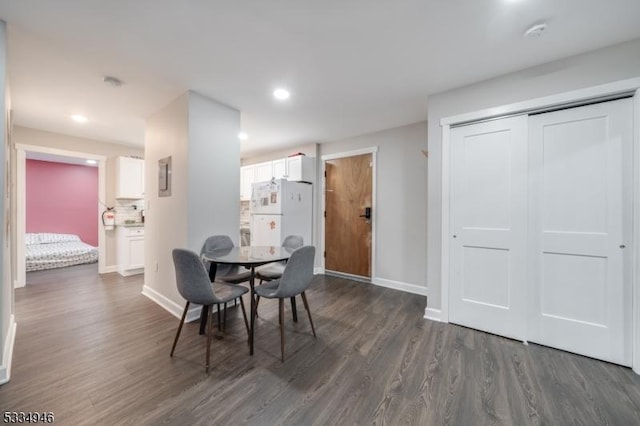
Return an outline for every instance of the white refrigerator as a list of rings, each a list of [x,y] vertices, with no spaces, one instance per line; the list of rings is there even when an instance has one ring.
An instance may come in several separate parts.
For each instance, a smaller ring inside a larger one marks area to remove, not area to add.
[[[281,178],[269,181],[252,184],[252,194],[250,203],[251,225],[251,246],[281,246],[285,237],[289,235],[297,235],[302,236],[305,245],[312,245],[312,229],[313,224],[312,217],[313,212],[312,185],[308,183],[287,181]]]

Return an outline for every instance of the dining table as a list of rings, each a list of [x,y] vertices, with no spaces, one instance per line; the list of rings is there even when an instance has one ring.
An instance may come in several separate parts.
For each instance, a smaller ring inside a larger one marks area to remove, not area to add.
[[[206,251],[202,252],[202,259],[216,265],[220,264],[237,265],[249,269],[251,273],[249,282],[251,303],[250,312],[249,343],[249,351],[252,356],[254,352],[254,329],[256,313],[255,286],[255,282],[256,268],[269,263],[284,261],[288,260],[294,249],[278,246],[244,246],[242,247],[236,247]]]

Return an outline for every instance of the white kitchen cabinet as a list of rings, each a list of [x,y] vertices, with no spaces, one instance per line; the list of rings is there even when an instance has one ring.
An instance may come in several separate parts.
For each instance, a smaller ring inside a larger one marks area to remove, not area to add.
[[[241,167],[241,173],[240,182],[241,180],[240,196],[241,200],[250,200],[251,197],[252,185],[255,181],[255,167],[252,165]]]
[[[259,182],[270,180],[273,176],[273,166],[272,162],[265,162],[241,167],[241,173],[240,182],[241,180],[240,196],[241,200],[251,200],[252,183]],[[284,175],[284,170],[282,172]]]
[[[123,157],[116,157],[116,198],[123,199],[140,199],[144,198],[144,160],[135,158]]]
[[[285,178],[287,174],[287,163],[285,158],[277,160],[272,161],[272,172],[273,178],[278,179]]]
[[[262,182],[271,180],[273,177],[273,165],[271,161],[267,162],[261,163],[255,165],[256,175],[255,182]]]
[[[134,227],[118,226],[116,231],[117,237],[117,247],[118,271],[122,276],[126,276],[143,273],[144,271],[144,227]]]
[[[300,181],[313,183],[315,179],[315,165],[314,158],[310,158],[303,155],[295,156],[241,167],[240,188],[240,196],[241,200],[250,200],[251,196],[251,188],[253,183],[268,181],[272,179],[286,179],[290,181]]]
[[[314,182],[315,167],[314,166],[314,159],[308,157],[303,155],[299,155],[291,157],[287,157],[287,180],[291,181]]]

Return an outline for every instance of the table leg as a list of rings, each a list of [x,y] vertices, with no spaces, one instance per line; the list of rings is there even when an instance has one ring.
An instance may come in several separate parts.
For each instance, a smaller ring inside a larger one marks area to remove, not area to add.
[[[205,331],[207,323],[208,316],[209,306],[202,306],[201,314],[200,319],[200,325],[199,334],[202,335],[206,332]]]
[[[291,303],[291,307],[292,311],[293,319],[294,322],[297,322],[297,313],[295,297],[291,297],[290,299]]]
[[[249,284],[250,282],[250,289],[251,307],[250,311],[251,316],[250,325],[249,339],[250,355],[254,355],[254,334],[255,316],[256,310],[255,295],[254,291],[255,287],[255,267],[251,265],[251,274]]]

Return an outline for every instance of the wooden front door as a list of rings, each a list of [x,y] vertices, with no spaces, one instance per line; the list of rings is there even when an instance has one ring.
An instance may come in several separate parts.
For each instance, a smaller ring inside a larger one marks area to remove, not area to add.
[[[371,278],[371,220],[364,217],[368,208],[371,213],[372,203],[372,153],[325,161],[326,176],[325,189],[325,270]]]

